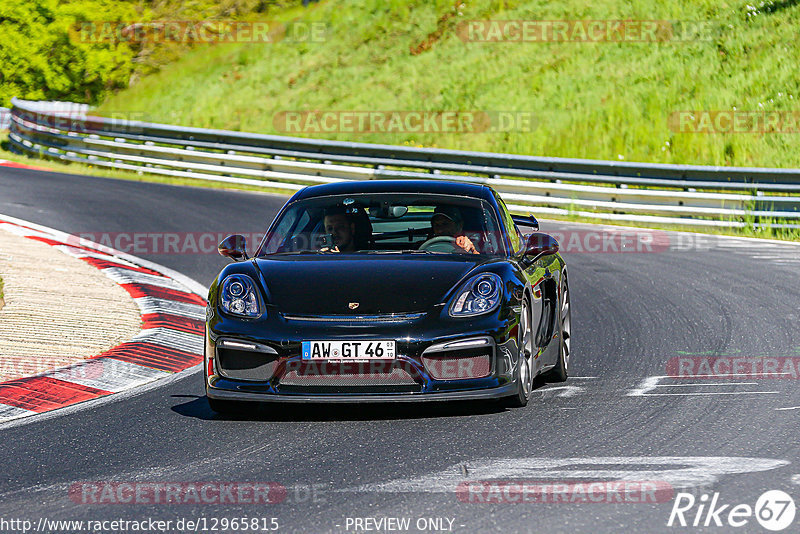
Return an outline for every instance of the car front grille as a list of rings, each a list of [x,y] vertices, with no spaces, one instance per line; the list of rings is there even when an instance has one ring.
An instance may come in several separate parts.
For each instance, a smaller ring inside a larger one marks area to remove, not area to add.
[[[422,360],[426,370],[431,377],[437,380],[457,380],[481,378],[491,375],[491,358],[489,354],[483,354],[469,355],[453,354],[447,355],[443,354],[429,355],[423,356]]]
[[[322,362],[305,362],[294,365],[290,364],[280,380],[281,386],[341,388],[366,387],[396,387],[401,386],[416,387],[420,383],[411,375],[416,373],[411,369],[406,369],[402,364],[379,362],[365,362],[361,363],[349,362],[344,363]]]
[[[303,322],[344,323],[344,324],[363,323],[393,323],[413,321],[424,316],[424,313],[402,313],[398,314],[362,315],[295,315],[283,314],[285,320]]]
[[[272,378],[277,368],[278,358],[277,354],[271,354],[226,348],[217,347],[217,358],[220,374],[225,377],[233,379],[256,381],[266,381]]]
[[[487,337],[482,337],[442,343],[429,347],[423,352],[421,359],[427,373],[435,380],[461,380],[483,378],[491,375],[494,351],[494,343],[492,339]]]

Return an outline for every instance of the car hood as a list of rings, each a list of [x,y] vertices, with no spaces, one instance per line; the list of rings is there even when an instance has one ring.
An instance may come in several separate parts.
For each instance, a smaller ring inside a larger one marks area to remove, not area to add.
[[[423,256],[326,255],[302,255],[272,256],[254,260],[266,283],[269,295],[269,304],[275,306],[281,313],[299,315],[365,315],[422,312],[441,302],[454,285],[470,271],[488,258],[463,255]],[[351,303],[359,303],[355,309],[351,309]]]

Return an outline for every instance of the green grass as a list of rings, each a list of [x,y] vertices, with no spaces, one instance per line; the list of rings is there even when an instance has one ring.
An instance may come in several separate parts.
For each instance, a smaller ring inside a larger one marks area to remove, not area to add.
[[[100,108],[105,114],[130,113],[158,122],[278,134],[272,120],[278,112],[294,110],[345,110],[512,111],[531,112],[537,120],[530,132],[422,134],[357,134],[307,135],[317,137],[539,155],[636,161],[779,167],[800,167],[797,134],[689,134],[672,132],[667,124],[670,112],[685,110],[795,111],[800,89],[796,68],[800,55],[800,42],[796,38],[800,6],[789,0],[767,1],[754,12],[745,0],[678,0],[674,2],[605,0],[588,3],[576,0],[548,1],[480,0],[464,3],[455,13],[452,0],[328,0],[309,8],[282,12],[283,20],[318,21],[328,25],[326,40],[318,43],[230,44],[205,47],[189,52],[177,62],[108,99]],[[508,20],[621,19],[703,21],[710,30],[711,40],[662,43],[464,43],[454,32],[458,21],[486,19]]]

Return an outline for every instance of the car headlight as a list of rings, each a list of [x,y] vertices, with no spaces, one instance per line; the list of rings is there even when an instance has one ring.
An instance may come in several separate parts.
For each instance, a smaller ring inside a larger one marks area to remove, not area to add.
[[[495,273],[483,273],[472,278],[462,285],[455,297],[450,307],[450,315],[454,317],[473,316],[490,312],[497,308],[502,297],[502,279]]]
[[[232,315],[247,317],[257,317],[261,315],[261,307],[255,284],[251,278],[245,275],[234,274],[225,278],[222,284],[222,288],[220,294],[220,303],[223,310]]]

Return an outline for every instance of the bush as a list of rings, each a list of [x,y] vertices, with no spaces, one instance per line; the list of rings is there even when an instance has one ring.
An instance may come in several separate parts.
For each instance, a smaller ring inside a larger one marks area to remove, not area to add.
[[[125,23],[164,20],[242,19],[252,15],[261,16],[273,10],[300,4],[301,0],[201,0],[186,4],[178,0],[117,1],[113,0],[31,0],[19,2],[0,2],[0,106],[9,106],[11,96],[34,100],[63,100],[96,104],[111,92],[129,86],[142,75],[148,74],[179,58],[190,46],[180,43],[132,43],[99,40],[95,42],[80,37],[79,23],[96,21]]]
[[[76,22],[91,20],[126,20],[137,16],[130,4],[99,0],[85,0],[60,4],[54,0],[32,0],[28,2],[0,2],[0,105],[8,106],[12,96],[40,100],[69,100],[90,103],[98,103],[110,90],[126,87],[133,68],[134,52],[127,43],[85,43],[75,38],[74,26]]]

